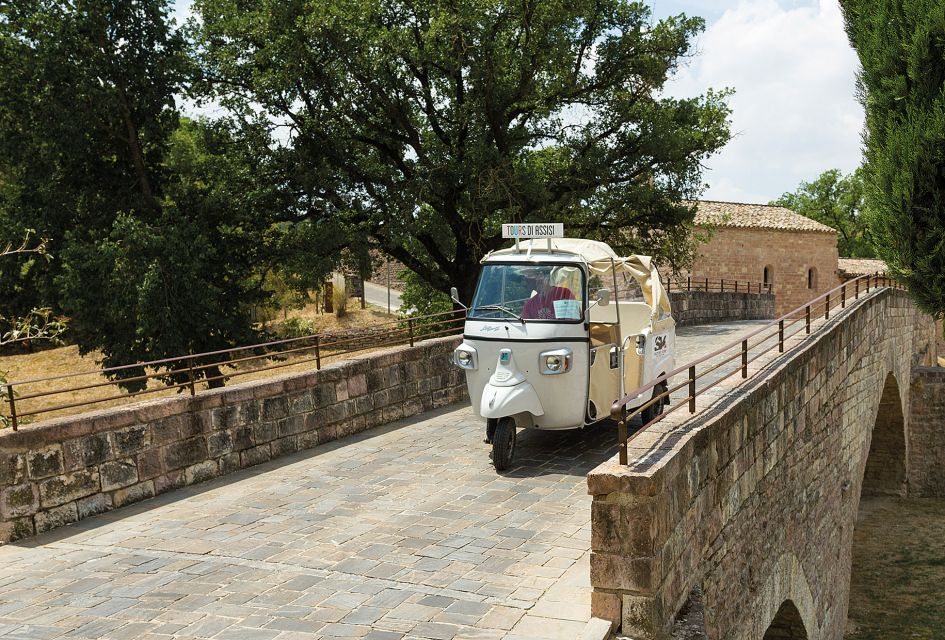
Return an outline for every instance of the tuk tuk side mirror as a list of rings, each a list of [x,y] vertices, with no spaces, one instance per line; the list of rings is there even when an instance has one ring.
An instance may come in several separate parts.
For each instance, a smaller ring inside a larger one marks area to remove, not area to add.
[[[600,289],[597,293],[597,301],[599,306],[604,307],[609,305],[610,299],[610,291],[607,289]]]
[[[458,293],[458,289],[455,287],[451,287],[450,292],[450,296],[453,302],[465,309],[468,308],[459,300]]]

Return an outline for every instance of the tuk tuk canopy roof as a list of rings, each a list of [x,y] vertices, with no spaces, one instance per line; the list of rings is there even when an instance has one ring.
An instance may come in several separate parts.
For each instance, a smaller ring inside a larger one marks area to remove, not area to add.
[[[550,238],[552,253],[571,254],[581,258],[590,272],[600,274],[609,274],[612,269],[629,273],[640,285],[646,302],[653,310],[654,316],[671,314],[671,307],[657,270],[650,256],[634,255],[622,257],[617,255],[609,245],[599,241],[571,238]],[[519,256],[530,255],[532,260],[540,261],[543,254],[547,256],[549,239],[531,239],[520,241],[518,250],[515,246],[491,252],[483,261],[493,256]]]

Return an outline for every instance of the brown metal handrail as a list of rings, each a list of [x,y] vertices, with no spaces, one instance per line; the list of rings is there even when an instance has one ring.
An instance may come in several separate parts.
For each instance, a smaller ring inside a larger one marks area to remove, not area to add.
[[[8,382],[0,386],[10,411],[6,418],[15,431],[23,418],[126,398],[132,398],[168,390],[189,388],[191,396],[196,394],[196,384],[213,382],[281,368],[314,362],[316,370],[322,369],[322,358],[346,355],[380,347],[409,344],[435,337],[461,333],[462,326],[455,326],[465,320],[464,309],[444,312],[411,318],[405,318],[379,324],[358,334],[340,337],[318,334],[194,354],[102,369]],[[146,382],[158,378],[167,378],[186,376],[186,381],[172,383],[156,388],[124,393],[25,411],[17,411],[17,402],[99,388],[110,387],[129,382]],[[142,374],[123,379],[70,386],[23,395],[14,393],[14,389],[46,382],[106,374],[136,368],[145,369],[170,363],[179,365],[169,370]],[[259,360],[270,360],[313,351],[313,356],[282,363],[196,379],[195,368],[206,371],[215,367],[228,366]],[[242,355],[252,350],[265,350],[259,354]],[[270,348],[284,345],[291,348],[271,351]],[[228,356],[208,362],[206,358]]]
[[[612,404],[611,416],[618,424],[619,464],[628,465],[628,442],[674,411],[688,404],[690,414],[696,413],[696,397],[739,372],[744,380],[748,375],[748,365],[776,348],[783,354],[786,340],[801,332],[811,333],[812,314],[822,301],[824,321],[829,320],[831,307],[831,295],[839,292],[839,296],[834,295],[834,307],[846,308],[848,287],[854,288],[853,300],[860,298],[862,282],[865,286],[862,293],[869,293],[870,289],[886,287],[905,289],[902,285],[885,276],[867,275],[848,281],[786,314],[703,357],[681,366],[632,391]],[[658,402],[665,402],[672,393],[686,386],[689,388],[687,397],[643,425],[628,437],[627,423],[634,417]],[[741,356],[741,364],[736,369],[698,389],[696,382]],[[630,401],[661,386],[666,385],[666,389],[653,394],[652,398],[628,413],[626,407]],[[697,373],[697,367],[734,349],[738,349],[735,353],[707,369]],[[668,381],[675,376],[685,372],[688,377],[681,383],[669,389]],[[771,345],[749,358],[750,351],[776,338]],[[789,333],[784,332],[799,323],[800,327]],[[757,341],[751,345],[751,339],[758,337]]]
[[[678,291],[692,291],[711,292],[716,291],[724,293],[755,293],[759,294],[766,293],[771,293],[772,283],[752,282],[748,280],[728,279],[723,278],[711,279],[706,277],[696,278],[691,277],[684,278],[670,278],[663,281],[663,285],[667,292]]]

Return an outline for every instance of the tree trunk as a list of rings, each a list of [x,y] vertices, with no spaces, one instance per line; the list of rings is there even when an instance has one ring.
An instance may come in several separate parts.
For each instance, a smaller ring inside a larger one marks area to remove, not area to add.
[[[223,388],[225,385],[225,379],[219,366],[217,365],[204,367],[203,371],[205,378],[210,389]]]

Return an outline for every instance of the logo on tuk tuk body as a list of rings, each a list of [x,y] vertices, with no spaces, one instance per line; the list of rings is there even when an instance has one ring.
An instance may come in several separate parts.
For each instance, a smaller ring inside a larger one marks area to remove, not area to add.
[[[659,353],[665,350],[667,346],[667,336],[663,335],[655,337],[654,344],[654,353]]]

